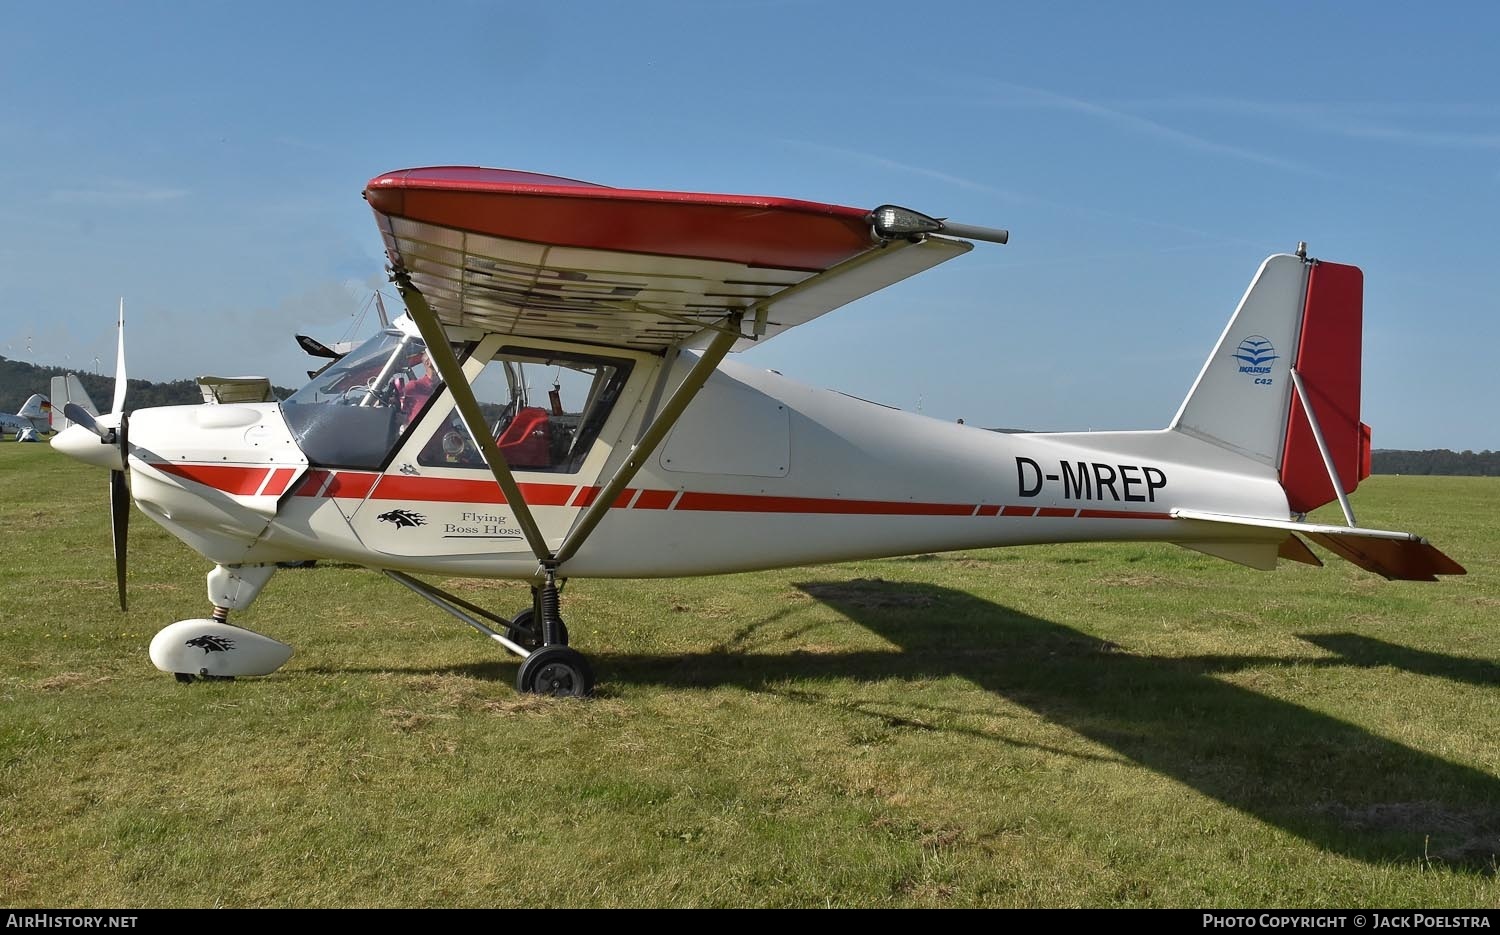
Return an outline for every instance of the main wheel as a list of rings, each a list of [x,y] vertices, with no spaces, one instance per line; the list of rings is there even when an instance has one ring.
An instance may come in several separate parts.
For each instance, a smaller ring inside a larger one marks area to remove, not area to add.
[[[544,643],[540,625],[533,625],[534,611],[529,608],[519,612],[512,618],[505,635],[514,642],[529,650],[539,648]],[[560,623],[561,645],[568,645],[568,631],[565,623]]]
[[[517,691],[561,697],[586,697],[592,695],[594,684],[593,674],[585,656],[568,647],[555,645],[536,650],[521,663],[517,678]]]

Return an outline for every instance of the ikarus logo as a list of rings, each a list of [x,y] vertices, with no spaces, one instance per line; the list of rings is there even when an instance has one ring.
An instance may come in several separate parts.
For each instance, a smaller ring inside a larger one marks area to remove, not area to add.
[[[1239,362],[1238,373],[1255,375],[1254,383],[1258,385],[1271,385],[1272,381],[1269,377],[1273,367],[1273,362],[1278,358],[1271,340],[1259,335],[1251,335],[1240,342],[1232,356]]]

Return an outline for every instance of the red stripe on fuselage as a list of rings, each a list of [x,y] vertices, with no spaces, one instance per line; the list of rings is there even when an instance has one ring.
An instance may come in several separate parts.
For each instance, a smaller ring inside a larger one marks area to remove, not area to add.
[[[506,503],[505,497],[498,485],[491,480],[471,480],[444,478],[427,478],[384,475],[371,497],[378,500],[413,500],[439,502]],[[577,488],[573,485],[539,484],[518,484],[521,494],[529,506],[566,506]]]
[[[702,511],[893,515],[926,515],[971,516],[974,510],[974,504],[957,504],[788,497],[759,495],[721,494],[684,492],[676,508],[681,510]]]
[[[1078,517],[1087,519],[1096,518],[1123,519],[1144,519],[1159,520],[1172,518],[1169,513],[1090,509],[1083,509],[1078,512]]]
[[[292,496],[299,497],[317,497],[321,495],[324,487],[332,477],[329,471],[317,469],[306,471]]]
[[[717,512],[858,515],[1015,517],[1170,520],[1169,513],[1138,511],[871,500],[699,492],[668,490],[639,490],[627,487],[616,497],[612,509],[673,510]],[[335,472],[320,495],[331,497],[429,502],[506,503],[504,495],[496,484],[487,479],[422,478],[399,475],[376,475],[363,472]],[[527,483],[518,486],[529,505],[583,508],[593,504],[602,487]],[[309,471],[297,489],[296,496],[317,496],[328,471]],[[274,478],[267,488],[268,494],[277,483]],[[224,471],[265,469],[218,469]]]
[[[673,499],[676,495],[676,491],[642,490],[633,507],[634,509],[663,510],[670,507]]]
[[[338,498],[365,499],[381,475],[361,472],[335,472],[323,493],[324,496]]]
[[[588,507],[593,504],[602,488],[595,486],[586,486],[579,489],[569,505],[576,507]],[[628,487],[623,489],[614,502],[611,508],[626,508],[636,490]]]
[[[198,465],[158,463],[152,466],[166,473],[234,495],[246,496],[257,494],[269,471],[265,466],[247,467],[216,465]]]
[[[286,489],[295,473],[292,468],[281,468],[273,471],[269,480],[261,491],[261,495],[270,496],[280,496]]]

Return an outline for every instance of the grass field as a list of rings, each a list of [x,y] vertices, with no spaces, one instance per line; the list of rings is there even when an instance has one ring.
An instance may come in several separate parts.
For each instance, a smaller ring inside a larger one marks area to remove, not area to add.
[[[1169,546],[1069,546],[969,552],[706,579],[571,583],[563,601],[574,643],[594,660],[601,696],[588,702],[517,697],[514,662],[491,643],[375,572],[329,565],[281,571],[239,623],[294,644],[298,654],[273,677],[184,687],[150,666],[145,646],[165,622],[206,615],[205,562],[136,512],[131,533],[130,613],[116,608],[104,475],[39,446],[0,444],[0,906],[1500,906],[1500,528],[1500,478],[1371,478],[1353,499],[1362,525],[1423,531],[1471,572],[1438,584],[1391,584],[1340,561],[1261,574]],[[448,582],[470,600],[510,613],[530,599],[518,583]]]

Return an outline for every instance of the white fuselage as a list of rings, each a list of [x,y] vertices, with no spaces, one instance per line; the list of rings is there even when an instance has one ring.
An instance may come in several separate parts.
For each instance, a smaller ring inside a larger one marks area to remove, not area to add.
[[[1179,432],[1008,434],[939,421],[794,382],[776,374],[726,362],[719,368],[578,551],[558,571],[565,576],[645,577],[707,574],[954,549],[1079,540],[1191,540],[1223,533],[1170,517],[1173,508],[1286,518],[1288,504],[1273,470]],[[444,393],[402,441],[383,471],[308,464],[275,403],[148,409],[130,416],[132,494],[144,512],[217,564],[239,565],[319,558],[399,570],[490,577],[534,578],[539,564],[487,468],[419,465],[417,454],[452,416],[452,400]],[[515,472],[548,546],[555,550],[627,454],[660,401],[693,362],[639,354],[625,390],[577,473]]]

